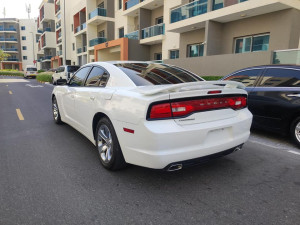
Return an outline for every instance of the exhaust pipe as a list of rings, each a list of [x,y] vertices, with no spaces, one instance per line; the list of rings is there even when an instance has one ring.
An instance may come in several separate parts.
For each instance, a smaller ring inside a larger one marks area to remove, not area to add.
[[[181,164],[173,164],[166,170],[170,172],[181,170],[183,167],[183,165]]]

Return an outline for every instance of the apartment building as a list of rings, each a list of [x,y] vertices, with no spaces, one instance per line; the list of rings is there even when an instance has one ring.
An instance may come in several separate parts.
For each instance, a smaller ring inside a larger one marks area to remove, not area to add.
[[[56,46],[48,46],[48,41],[41,50],[56,48],[56,55],[51,52],[52,68],[65,63],[75,65],[83,65],[89,62],[97,61],[120,60],[162,60],[166,63],[181,66],[200,75],[224,75],[243,67],[272,63],[274,51],[300,48],[300,0],[294,0],[160,0],[44,0],[41,5],[39,22],[42,22],[43,9],[48,3],[48,10],[53,11],[48,17],[47,24],[51,19],[55,25],[55,33]],[[50,36],[44,39],[50,41]],[[39,41],[43,41],[43,35]],[[62,60],[66,56],[66,61]]]
[[[11,69],[22,70],[28,65],[33,65],[35,58],[34,50],[36,39],[36,21],[33,19],[27,19],[5,18],[0,18],[0,48],[6,53],[10,55],[6,60],[2,62],[2,67],[0,68],[7,69]]]

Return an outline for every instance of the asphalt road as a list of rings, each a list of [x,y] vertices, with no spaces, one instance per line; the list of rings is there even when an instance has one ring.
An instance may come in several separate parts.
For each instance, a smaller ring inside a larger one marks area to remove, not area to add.
[[[24,83],[7,83],[3,80],[8,78],[0,75],[0,225],[31,224],[89,224],[231,224],[281,224],[300,225],[300,151],[286,139],[268,134],[254,133],[242,150],[223,158],[215,160],[203,165],[171,173],[130,166],[123,171],[109,172],[100,165],[95,148],[86,138],[68,125],[56,125],[52,120],[50,95],[53,88],[51,85],[40,85],[34,80]],[[19,109],[25,119],[20,121],[15,109]]]

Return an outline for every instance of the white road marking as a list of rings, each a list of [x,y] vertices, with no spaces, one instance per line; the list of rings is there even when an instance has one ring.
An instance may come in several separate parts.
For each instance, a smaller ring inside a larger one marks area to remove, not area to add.
[[[43,87],[45,86],[37,85],[26,84],[25,86],[28,86],[32,88],[39,87]]]
[[[288,152],[293,154],[300,155],[300,152],[292,151],[288,151]]]
[[[30,82],[22,79],[0,79],[0,83],[27,83]]]

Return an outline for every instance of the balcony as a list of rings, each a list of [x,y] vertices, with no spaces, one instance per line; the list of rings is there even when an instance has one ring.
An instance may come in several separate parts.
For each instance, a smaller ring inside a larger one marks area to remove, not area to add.
[[[224,0],[218,3],[215,3],[214,1],[213,6],[213,10],[216,10],[226,7],[236,4],[247,1],[249,0]]]
[[[252,16],[264,15],[269,13],[291,8],[295,8],[300,9],[300,4],[297,5],[297,0],[283,1],[285,0],[270,0],[266,1],[256,0],[250,0],[246,1],[238,0],[224,0],[225,5],[217,10],[209,11],[207,13],[207,0],[199,0],[176,8],[171,10],[170,23],[167,28],[167,32],[171,32],[180,33],[188,32],[197,29],[201,29],[205,28],[206,21],[213,21],[221,23],[226,23],[243,19]]]
[[[132,32],[125,35],[124,37],[128,38],[129,39],[139,40],[139,30]]]
[[[18,62],[20,60],[16,58],[8,58],[5,60],[3,61],[14,62]]]
[[[175,9],[171,10],[171,23],[173,23],[187,19],[193,17],[203,14],[207,13],[207,0],[198,0],[200,1],[195,1],[187,4]]]
[[[44,32],[41,30],[36,31],[41,34]]]
[[[0,27],[0,32],[16,32],[17,31],[16,28],[11,28],[13,27],[7,28]]]
[[[41,8],[40,19],[41,24],[42,24],[44,20],[45,21],[55,20],[55,7],[54,3],[45,2]]]
[[[87,46],[83,46],[82,48],[78,48],[77,50],[77,54],[85,53],[87,50]]]
[[[43,33],[46,32],[52,32],[52,29],[49,27],[43,29]]]
[[[136,14],[140,8],[148,9],[149,10],[153,10],[160,7],[164,5],[164,0],[130,0],[125,3],[125,8],[123,12],[123,16],[136,16]]]
[[[56,29],[59,29],[61,27],[61,23],[57,23],[56,25]]]
[[[77,27],[76,26],[75,33],[77,36],[79,33],[80,31],[80,34],[82,30],[83,32],[86,28],[86,23],[83,23],[83,24]]]
[[[57,42],[58,45],[62,44],[62,39],[58,39]]]
[[[60,20],[61,18],[61,16],[60,12],[57,16],[57,19]]]
[[[161,43],[164,37],[165,31],[165,24],[160,24],[145,28],[142,31],[142,37],[140,41],[140,44],[145,44],[149,45]]]
[[[60,5],[58,5],[58,7],[56,9],[55,13],[56,15],[59,11],[60,13]]]
[[[89,46],[92,47],[99,44],[105,43],[107,40],[107,39],[103,37],[100,37],[93,39],[89,41]]]
[[[62,54],[62,50],[58,50],[60,51],[57,51],[57,56],[61,56]]]
[[[113,22],[115,21],[115,19],[110,17],[107,17],[107,10],[104,8],[97,8],[91,12],[88,16],[88,20],[87,22],[88,24],[99,25],[103,23],[108,21]]]
[[[43,62],[47,61],[51,61],[51,58],[54,56],[49,55],[48,56],[44,56],[42,59]]]
[[[4,48],[3,51],[6,52],[18,52],[18,49],[16,48]]]
[[[15,38],[0,38],[0,42],[17,42],[17,39]]]

